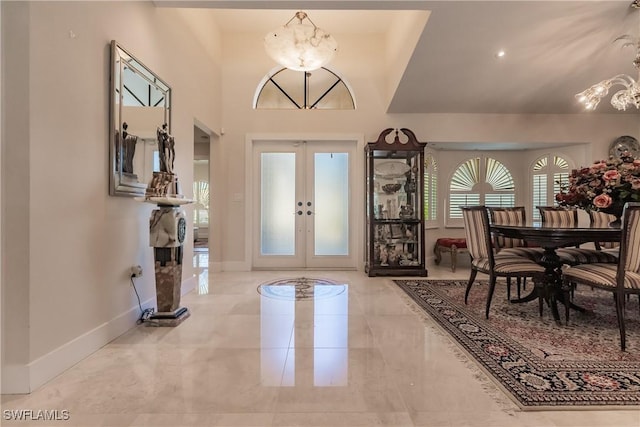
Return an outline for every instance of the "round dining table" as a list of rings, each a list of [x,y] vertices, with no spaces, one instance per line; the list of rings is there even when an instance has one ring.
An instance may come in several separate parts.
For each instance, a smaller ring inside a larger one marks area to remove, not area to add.
[[[544,248],[544,253],[537,262],[545,268],[543,275],[533,276],[534,287],[530,294],[518,299],[511,299],[512,303],[523,303],[538,299],[540,314],[542,316],[543,300],[550,306],[555,321],[560,324],[560,318],[557,306],[557,300],[565,305],[567,319],[570,308],[584,312],[583,308],[571,302],[569,296],[571,289],[563,284],[562,275],[562,268],[563,264],[556,252],[558,248],[578,245],[591,242],[605,242],[612,241],[619,242],[621,238],[621,227],[608,227],[584,225],[568,226],[549,225],[541,222],[531,222],[518,225],[506,225],[492,224],[490,228],[491,232],[508,238],[521,239],[527,242],[528,246],[536,246]]]

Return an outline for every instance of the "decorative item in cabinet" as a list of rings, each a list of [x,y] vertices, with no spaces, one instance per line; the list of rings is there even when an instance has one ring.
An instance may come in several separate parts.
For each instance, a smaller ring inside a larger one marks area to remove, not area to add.
[[[424,169],[424,142],[419,142],[411,130],[404,128],[395,131],[395,135],[390,142],[386,139],[395,129],[389,128],[381,132],[377,141],[368,143],[365,148],[366,198],[366,245],[365,270],[369,276],[387,275],[400,276],[411,275],[426,276],[424,234],[423,183]]]

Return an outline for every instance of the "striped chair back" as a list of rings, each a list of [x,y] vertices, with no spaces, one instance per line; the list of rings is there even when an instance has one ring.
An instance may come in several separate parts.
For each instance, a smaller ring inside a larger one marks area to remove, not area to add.
[[[589,210],[590,223],[592,227],[607,228],[610,222],[614,221],[616,218],[615,216],[604,212]],[[596,247],[600,249],[611,249],[615,248],[619,246],[619,242],[596,242]]]
[[[640,202],[630,202],[625,205],[623,216],[623,226],[620,253],[620,262],[618,268],[618,286],[622,286],[620,278],[624,276],[625,271],[640,273]]]
[[[489,259],[492,266],[493,264],[493,255],[489,229],[489,220],[487,211],[485,206],[460,206],[463,216],[467,247],[471,257],[474,259]]]
[[[550,206],[537,206],[543,223],[547,225],[554,225],[567,227],[577,225],[578,221],[577,209],[569,209],[564,207]]]
[[[523,225],[526,221],[526,212],[525,207],[521,206],[517,207],[487,207],[492,224],[505,225]],[[494,244],[498,251],[503,248],[513,248],[526,246],[525,240],[519,239],[509,238],[495,234],[494,239]]]

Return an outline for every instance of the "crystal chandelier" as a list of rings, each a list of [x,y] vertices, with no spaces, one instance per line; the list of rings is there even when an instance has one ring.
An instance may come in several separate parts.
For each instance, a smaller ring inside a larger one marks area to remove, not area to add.
[[[286,68],[298,71],[311,71],[319,68],[331,61],[337,50],[337,43],[333,37],[321,28],[316,27],[305,12],[299,11],[282,27],[267,34],[264,41],[265,48],[270,57]],[[310,24],[302,22],[306,19]]]
[[[610,88],[617,85],[623,86],[624,88],[614,93],[610,101],[612,106],[618,110],[622,111],[626,110],[628,106],[634,106],[638,109],[640,109],[640,38],[634,38],[628,35],[624,35],[615,39],[615,41],[626,40],[622,47],[626,47],[631,46],[635,48],[636,54],[633,64],[638,71],[639,77],[637,81],[631,76],[624,74],[620,74],[596,84],[590,87],[584,91],[575,95],[576,99],[585,106],[586,110],[594,110],[597,106],[602,98],[608,95]],[[640,8],[640,0],[634,0],[629,7],[637,9]]]

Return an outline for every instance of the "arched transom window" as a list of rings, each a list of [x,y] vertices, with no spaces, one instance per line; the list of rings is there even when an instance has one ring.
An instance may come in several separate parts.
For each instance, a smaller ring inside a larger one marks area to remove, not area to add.
[[[295,71],[284,68],[278,70],[265,76],[258,87],[254,101],[254,109],[355,109],[355,101],[351,90],[346,82],[336,73],[323,67],[309,72]]]
[[[449,202],[448,219],[457,220],[462,219],[462,213],[458,206],[471,205],[480,205],[509,207],[514,206],[515,198],[513,177],[507,167],[495,159],[483,156],[469,159],[459,165],[452,176],[449,188]]]

